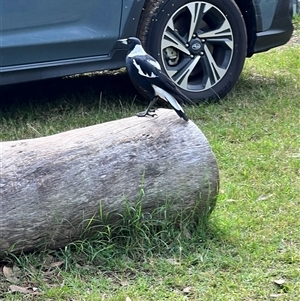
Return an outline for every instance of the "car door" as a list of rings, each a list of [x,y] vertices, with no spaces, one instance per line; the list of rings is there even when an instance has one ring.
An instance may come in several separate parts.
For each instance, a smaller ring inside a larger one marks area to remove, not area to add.
[[[107,55],[112,48],[119,34],[122,4],[122,0],[85,0],[0,0],[0,63],[1,67],[41,63],[103,55]]]

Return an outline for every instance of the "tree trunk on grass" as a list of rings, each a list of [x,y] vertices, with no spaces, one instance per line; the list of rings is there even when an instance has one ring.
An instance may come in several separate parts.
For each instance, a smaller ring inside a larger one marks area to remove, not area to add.
[[[123,119],[74,130],[46,137],[1,143],[0,188],[0,252],[10,251],[14,252],[29,251],[41,246],[52,248],[61,247],[79,238],[82,230],[93,217],[108,216],[108,221],[113,222],[122,214],[125,206],[125,199],[130,204],[135,204],[143,192],[142,200],[143,212],[151,212],[167,201],[172,204],[169,211],[176,213],[185,210],[199,209],[199,214],[212,211],[218,192],[219,177],[217,163],[206,138],[192,121],[186,122],[178,118],[173,110],[162,109],[157,111],[158,116],[142,118],[134,117]]]

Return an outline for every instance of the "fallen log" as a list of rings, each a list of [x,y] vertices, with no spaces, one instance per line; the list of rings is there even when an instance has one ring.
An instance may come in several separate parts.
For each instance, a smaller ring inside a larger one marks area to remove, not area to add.
[[[199,213],[208,212],[214,208],[218,192],[219,174],[215,157],[205,136],[192,121],[186,122],[178,118],[172,110],[159,109],[156,117],[139,118],[132,117],[69,131],[51,136],[33,139],[5,142],[1,142],[0,207],[0,252],[10,251],[14,252],[29,251],[41,246],[52,248],[61,247],[79,238],[85,222],[101,212],[112,222],[120,217],[125,205],[124,199],[132,205],[138,200],[143,192],[142,203],[144,212],[151,212],[158,206],[162,205],[167,199],[173,203],[170,210],[176,212],[197,206]]]

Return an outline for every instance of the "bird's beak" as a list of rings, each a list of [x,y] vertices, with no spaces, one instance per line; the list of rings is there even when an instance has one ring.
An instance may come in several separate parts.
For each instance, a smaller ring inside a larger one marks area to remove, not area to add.
[[[127,45],[128,43],[127,44],[127,39],[119,39],[118,42],[122,42],[120,43]]]

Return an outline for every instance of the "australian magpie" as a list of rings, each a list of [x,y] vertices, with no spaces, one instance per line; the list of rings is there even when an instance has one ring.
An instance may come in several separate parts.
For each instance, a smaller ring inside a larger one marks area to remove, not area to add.
[[[187,103],[185,102],[191,103],[191,100],[186,97],[178,88],[172,80],[161,71],[160,65],[153,57],[146,53],[141,44],[141,41],[135,37],[129,37],[131,38],[118,40],[127,45],[128,51],[126,59],[126,67],[130,78],[133,84],[144,90],[151,100],[148,108],[144,111],[137,114],[137,116],[142,117],[149,115],[154,116],[149,113],[151,108],[156,101],[158,97],[170,103],[171,105],[178,115],[186,121],[188,121],[188,118],[185,114],[180,104]]]

